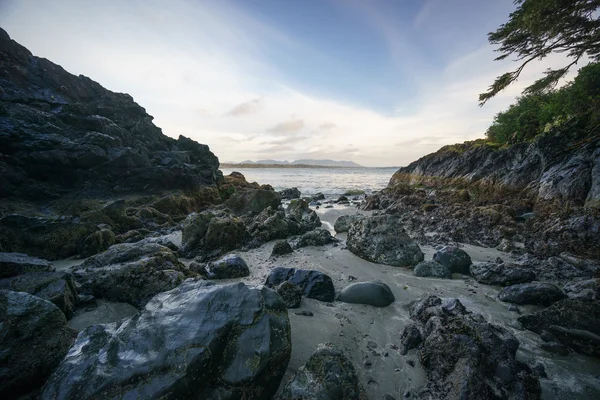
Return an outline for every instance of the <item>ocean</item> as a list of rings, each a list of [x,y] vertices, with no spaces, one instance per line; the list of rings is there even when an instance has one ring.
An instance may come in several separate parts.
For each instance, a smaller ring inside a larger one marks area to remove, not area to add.
[[[368,194],[385,188],[397,168],[237,168],[222,168],[223,175],[227,175],[234,171],[240,172],[245,176],[247,181],[262,184],[270,184],[277,191],[287,188],[296,187],[300,190],[303,196],[308,196],[320,192],[328,196],[342,195],[349,190],[363,190]]]

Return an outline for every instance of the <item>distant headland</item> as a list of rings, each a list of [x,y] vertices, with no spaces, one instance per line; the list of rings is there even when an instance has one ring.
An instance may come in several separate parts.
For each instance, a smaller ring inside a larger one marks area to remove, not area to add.
[[[352,161],[339,161],[324,159],[326,160],[302,159],[290,162],[286,160],[282,161],[267,159],[265,160],[256,160],[258,161],[246,160],[238,163],[234,162],[227,162],[221,163],[221,167],[228,168],[363,168],[365,167]]]

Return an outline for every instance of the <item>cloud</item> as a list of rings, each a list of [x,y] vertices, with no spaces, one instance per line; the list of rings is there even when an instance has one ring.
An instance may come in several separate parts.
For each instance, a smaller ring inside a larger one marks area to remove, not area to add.
[[[276,124],[276,125],[266,130],[270,133],[281,134],[291,134],[296,133],[303,129],[305,125],[304,121],[299,119],[293,119],[288,121]]]
[[[336,126],[336,124],[329,122],[323,122],[319,127],[320,130],[330,130],[335,128]]]
[[[226,113],[227,116],[238,116],[256,113],[263,107],[263,100],[260,98],[258,98],[239,104]]]

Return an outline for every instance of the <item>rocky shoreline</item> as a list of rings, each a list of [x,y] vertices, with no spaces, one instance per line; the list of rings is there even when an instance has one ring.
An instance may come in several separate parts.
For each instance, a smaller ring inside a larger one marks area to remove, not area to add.
[[[37,58],[0,29],[0,337],[0,397],[10,399],[152,398],[291,399],[398,399],[402,398],[593,399],[600,397],[600,221],[597,206],[598,145],[591,141],[556,155],[551,147],[566,147],[558,138],[492,154],[492,149],[471,148],[459,155],[441,151],[397,172],[385,190],[370,196],[304,198],[296,188],[276,192],[270,185],[247,182],[242,173],[221,174],[217,157],[207,147],[184,137],[167,138],[130,96],[110,92],[88,78],[70,74],[48,60]],[[510,167],[505,177],[489,171],[514,156],[523,168]],[[470,166],[455,164],[471,158],[478,161]]]

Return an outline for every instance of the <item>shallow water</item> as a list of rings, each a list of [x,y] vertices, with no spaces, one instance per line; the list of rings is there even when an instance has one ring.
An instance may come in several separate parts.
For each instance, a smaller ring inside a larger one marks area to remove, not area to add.
[[[349,190],[363,190],[367,193],[380,190],[386,187],[392,175],[396,172],[398,168],[253,168],[237,169],[225,168],[221,170],[225,176],[234,171],[241,172],[249,182],[256,182],[260,184],[269,184],[279,191],[286,188],[297,187],[304,197],[320,192],[328,196],[342,195]]]

